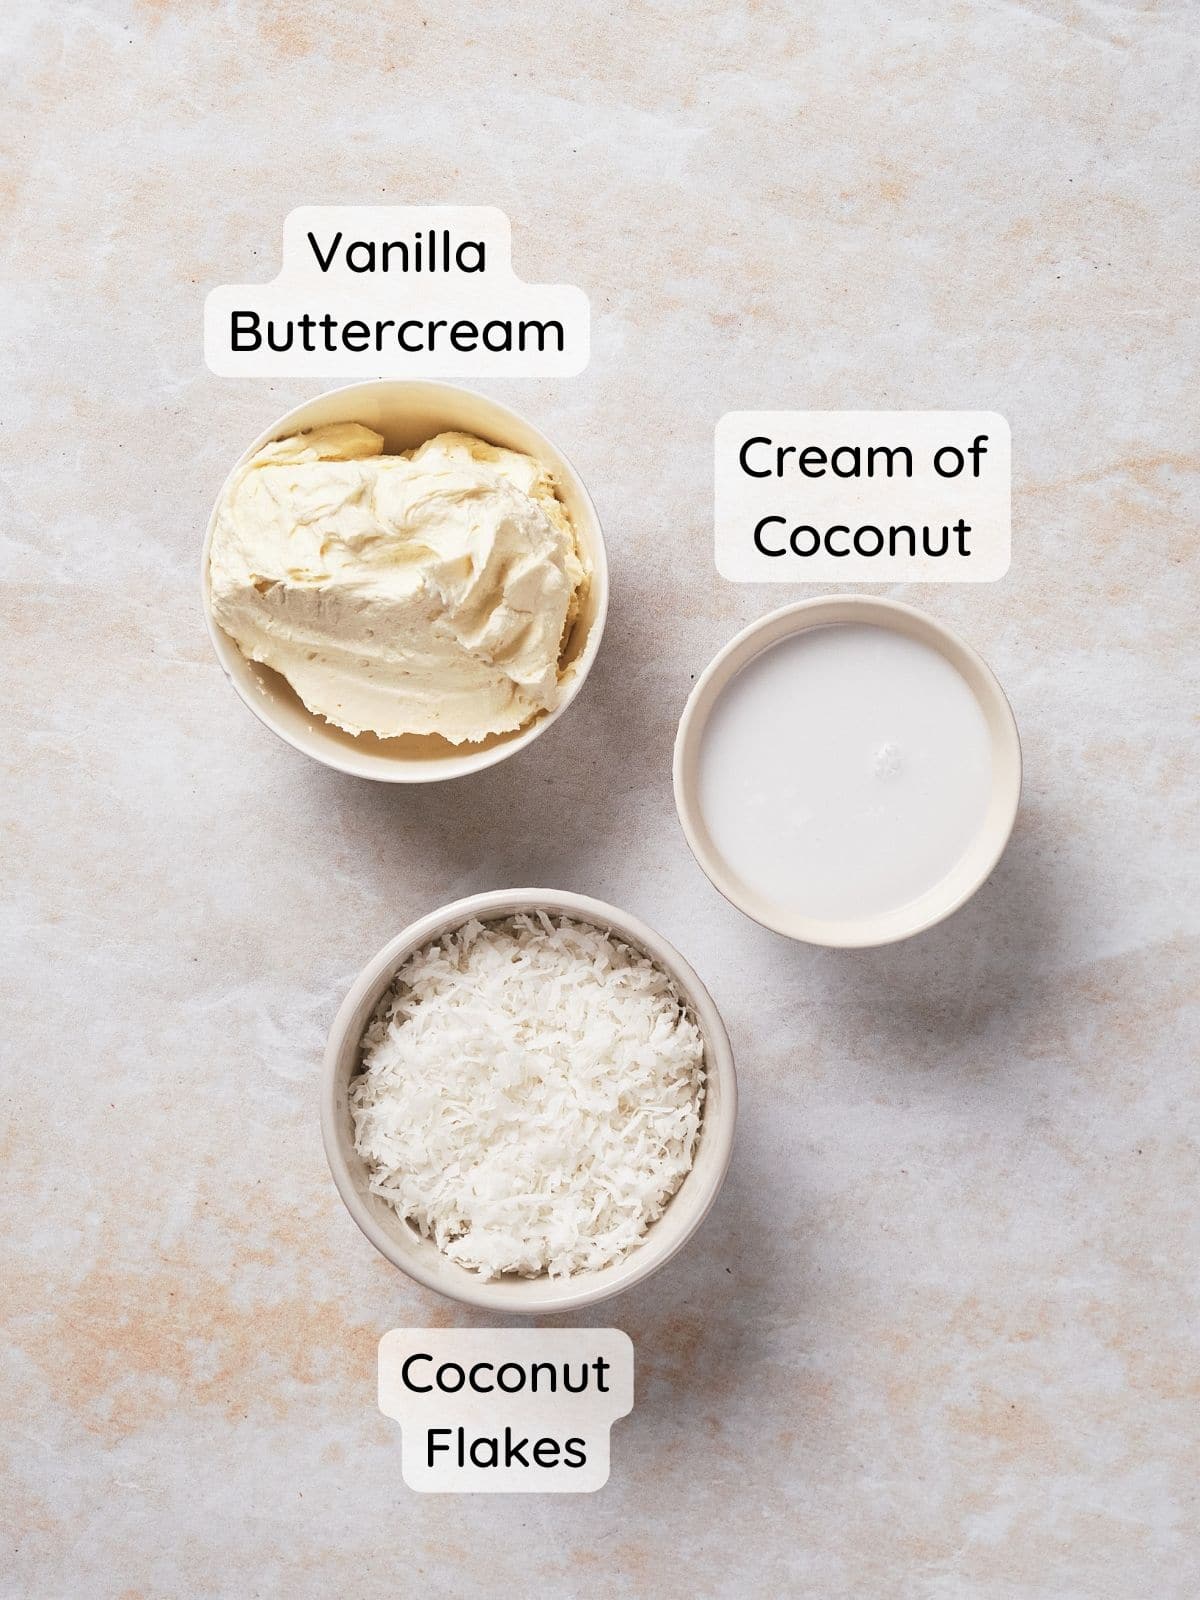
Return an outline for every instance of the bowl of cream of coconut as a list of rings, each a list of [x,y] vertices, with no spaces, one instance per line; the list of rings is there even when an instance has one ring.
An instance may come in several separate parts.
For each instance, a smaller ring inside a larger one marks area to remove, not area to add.
[[[773,931],[816,945],[851,948],[885,944],[916,934],[952,914],[985,882],[1005,848],[1015,820],[1021,785],[1021,749],[1015,719],[1001,686],[981,657],[947,627],[906,604],[871,597],[843,596],[808,600],[772,613],[738,634],[714,659],[695,684],[680,721],[674,752],[674,795],[685,837],[707,877],[732,904]]]

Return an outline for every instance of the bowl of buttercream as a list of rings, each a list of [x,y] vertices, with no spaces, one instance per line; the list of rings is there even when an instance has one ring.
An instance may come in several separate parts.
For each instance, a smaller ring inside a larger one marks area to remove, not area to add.
[[[600,645],[607,604],[607,563],[600,523],[584,483],[562,452],[527,420],[488,397],[441,383],[385,380],[348,386],[306,401],[262,432],[233,467],[215,502],[204,543],[202,581],[205,616],[218,660],[243,701],[265,725],[296,749],[340,771],[389,782],[437,781],[478,771],[526,746],[564,713],[580,690]]]

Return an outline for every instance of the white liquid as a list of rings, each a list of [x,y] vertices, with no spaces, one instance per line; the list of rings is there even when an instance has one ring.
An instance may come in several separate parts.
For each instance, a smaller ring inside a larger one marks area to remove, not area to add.
[[[883,627],[856,623],[819,626],[778,642],[745,666],[718,697],[702,736],[699,764],[699,803],[712,843],[734,875],[757,896],[794,914],[824,920],[862,919],[900,908],[940,882],[956,865],[981,828],[992,788],[990,739],[983,711],[959,671],[935,649]]]

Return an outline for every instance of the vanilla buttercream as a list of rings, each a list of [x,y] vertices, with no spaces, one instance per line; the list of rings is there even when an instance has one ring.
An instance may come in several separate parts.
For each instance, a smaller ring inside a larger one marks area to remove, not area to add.
[[[437,734],[456,744],[518,729],[557,703],[561,688],[560,658],[587,576],[571,523],[545,468],[532,458],[461,433],[442,433],[408,453],[383,454],[383,437],[365,426],[345,422],[268,443],[232,480],[217,509],[210,551],[212,614],[248,658],[282,673],[309,709],[353,734]]]

